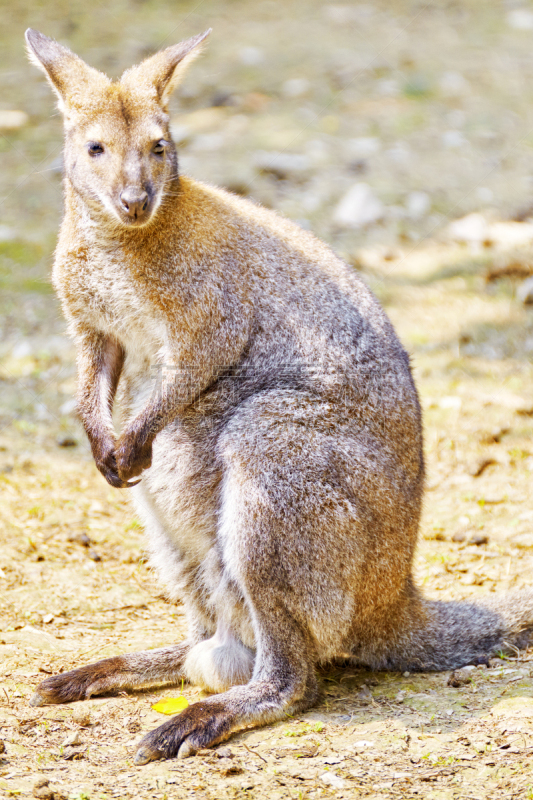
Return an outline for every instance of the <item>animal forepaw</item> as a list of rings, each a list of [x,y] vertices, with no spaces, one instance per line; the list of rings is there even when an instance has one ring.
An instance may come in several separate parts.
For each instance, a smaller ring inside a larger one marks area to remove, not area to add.
[[[231,732],[231,715],[222,703],[203,701],[195,704],[146,735],[140,742],[135,758],[135,764],[142,765],[158,759],[166,759],[175,757],[182,758],[192,755],[201,749],[207,748],[226,738]]]
[[[141,474],[144,470],[150,468],[152,461],[152,441],[144,441],[143,437],[138,435],[135,430],[125,431],[118,443],[116,454],[116,460],[119,477],[124,481],[127,481]]]
[[[93,442],[92,447],[94,459],[97,467],[109,484],[116,488],[129,488],[139,482],[137,481],[130,483],[120,477],[118,471],[114,442]]]

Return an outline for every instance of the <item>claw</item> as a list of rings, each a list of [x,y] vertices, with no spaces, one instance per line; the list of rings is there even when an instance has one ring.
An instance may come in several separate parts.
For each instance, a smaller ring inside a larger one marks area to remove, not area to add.
[[[139,766],[144,765],[152,761],[158,760],[164,757],[162,752],[153,747],[149,745],[141,745],[137,751],[134,760],[134,764]]]
[[[183,759],[195,754],[198,750],[188,741],[183,742],[178,751],[177,756],[178,759]]]

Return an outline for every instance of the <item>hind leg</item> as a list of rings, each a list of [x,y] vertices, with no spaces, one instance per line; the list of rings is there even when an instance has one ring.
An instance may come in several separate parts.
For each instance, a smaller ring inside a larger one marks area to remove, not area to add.
[[[39,685],[30,701],[31,706],[40,706],[46,704],[55,704],[87,699],[94,695],[128,689],[139,689],[177,683],[186,677],[182,667],[194,642],[186,640],[177,645],[113,657],[48,678]]]

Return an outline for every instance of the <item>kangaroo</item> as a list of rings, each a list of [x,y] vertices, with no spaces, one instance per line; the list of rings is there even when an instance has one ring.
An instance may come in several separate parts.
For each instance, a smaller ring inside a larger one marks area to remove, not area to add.
[[[479,662],[508,643],[526,647],[533,624],[533,589],[477,604],[425,600],[413,582],[412,564],[419,524],[424,476],[421,412],[407,357],[383,309],[358,275],[312,234],[261,206],[180,174],[168,116],[169,97],[210,31],[160,51],[113,82],[63,46],[34,30],[26,31],[30,59],[43,70],[58,97],[65,124],[65,212],[55,256],[53,282],[77,348],[79,410],[98,469],[113,487],[129,488],[148,537],[152,562],[173,599],[183,601],[188,619],[188,639],[168,647],[109,658],[42,681],[31,705],[70,702],[109,692],[190,681],[214,693],[143,737],[135,762],[189,755],[226,739],[237,730],[273,722],[311,707],[318,699],[316,666],[342,659],[377,670],[444,670]],[[123,431],[116,437],[111,414],[118,394]]]

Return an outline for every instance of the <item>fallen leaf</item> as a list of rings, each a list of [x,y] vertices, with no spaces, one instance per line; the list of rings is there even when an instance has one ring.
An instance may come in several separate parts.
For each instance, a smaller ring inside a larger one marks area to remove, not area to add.
[[[178,697],[170,698],[164,698],[152,706],[152,709],[162,714],[171,715],[179,713],[189,706],[188,700],[183,695]]]

